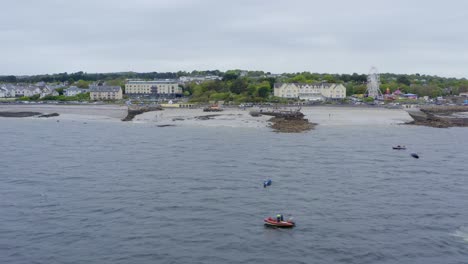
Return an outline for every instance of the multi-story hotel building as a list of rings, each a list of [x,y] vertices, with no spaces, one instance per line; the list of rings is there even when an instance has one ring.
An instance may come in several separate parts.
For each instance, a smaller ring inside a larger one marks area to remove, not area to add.
[[[346,87],[341,84],[321,82],[322,83],[314,83],[310,84],[306,83],[275,83],[274,88],[274,96],[286,98],[297,98],[303,100],[314,101],[318,101],[328,99],[342,99],[346,97]]]
[[[131,95],[131,94],[140,95],[181,95],[183,92],[181,87],[179,87],[177,80],[165,79],[167,80],[155,80],[151,81],[137,80],[128,80],[125,86],[125,93]]]

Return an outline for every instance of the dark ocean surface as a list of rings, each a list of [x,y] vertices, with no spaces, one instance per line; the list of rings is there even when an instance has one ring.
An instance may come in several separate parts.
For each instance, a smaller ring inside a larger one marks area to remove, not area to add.
[[[370,263],[455,264],[468,262],[468,128],[440,129],[410,126],[318,126],[316,130],[302,134],[276,134],[267,129],[182,127],[159,128],[152,125],[115,122],[84,122],[20,119],[0,119],[0,166],[0,263],[18,264],[27,263],[81,263],[85,264],[126,263]],[[282,212],[287,217],[294,217],[298,227],[288,230],[265,228],[262,219]],[[404,151],[391,150],[392,145],[403,144],[409,148]],[[272,178],[273,186],[263,189],[262,181]],[[419,153],[420,159],[411,158],[410,152]]]

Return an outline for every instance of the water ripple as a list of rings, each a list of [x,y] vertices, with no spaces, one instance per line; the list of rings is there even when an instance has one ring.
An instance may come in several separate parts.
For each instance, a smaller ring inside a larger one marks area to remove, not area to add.
[[[150,126],[131,126],[119,123],[89,123],[76,134],[77,124],[60,122],[61,136],[49,141],[39,139],[49,138],[58,124],[45,122],[38,123],[13,120],[2,121],[1,137],[13,140],[0,142],[0,147],[9,153],[2,157],[0,175],[0,263],[302,263],[464,263],[468,257],[468,238],[466,202],[468,198],[468,180],[465,176],[468,142],[460,140],[467,133],[464,129],[433,130],[417,127],[387,126],[364,128],[358,126],[334,127],[320,127],[310,133],[285,135],[256,130],[227,128],[158,129]],[[264,228],[262,219],[279,212],[297,220],[297,227],[291,230]],[[410,149],[421,153],[421,159],[415,160],[405,152],[392,151],[390,142],[399,142],[404,140]],[[269,178],[273,180],[272,186],[263,189],[262,181]]]

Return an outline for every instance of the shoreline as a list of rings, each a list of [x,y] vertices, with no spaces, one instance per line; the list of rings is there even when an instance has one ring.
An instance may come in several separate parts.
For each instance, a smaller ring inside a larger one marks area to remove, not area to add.
[[[159,127],[166,127],[181,126],[188,127],[192,126],[199,127],[237,127],[263,129],[271,129],[272,123],[269,116],[253,117],[249,114],[251,110],[261,109],[254,107],[244,108],[234,107],[226,108],[221,112],[211,113],[203,112],[203,108],[167,108],[157,111],[151,111],[136,115],[132,121],[123,122],[122,120],[127,116],[128,110],[127,106],[114,105],[0,105],[0,112],[38,112],[42,114],[49,114],[56,113],[60,116],[53,116],[46,119],[67,120],[92,121],[110,121],[134,124],[154,124]],[[338,126],[394,125],[403,124],[413,120],[406,111],[399,109],[390,109],[379,107],[359,107],[354,106],[350,107],[342,106],[310,106],[301,108],[305,119],[319,127]],[[298,109],[297,105],[281,109]],[[43,119],[36,117],[25,117],[30,120]],[[0,123],[3,118],[7,117],[0,117]]]
[[[43,104],[0,104],[0,112],[37,112],[43,115],[56,113],[60,115],[60,116],[69,114],[74,115],[78,115],[87,116],[91,119],[96,116],[98,120],[103,117],[123,119],[127,113],[127,107],[118,105],[65,105]]]

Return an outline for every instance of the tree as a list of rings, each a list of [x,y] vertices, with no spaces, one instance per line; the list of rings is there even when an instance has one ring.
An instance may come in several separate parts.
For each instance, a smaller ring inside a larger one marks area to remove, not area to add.
[[[238,78],[239,76],[239,74],[237,72],[233,71],[228,71],[224,74],[223,79],[223,81],[234,80]]]
[[[4,82],[13,83],[17,82],[17,80],[16,76],[11,75],[9,76],[0,76],[0,82]]]
[[[203,86],[199,85],[195,85],[193,88],[193,93],[192,93],[194,97],[200,97],[207,91]]]
[[[323,79],[324,80],[330,83],[332,83],[336,82],[334,77],[332,75],[328,74],[324,76]]]
[[[80,81],[76,82],[76,86],[79,88],[89,88],[89,82],[82,80],[78,80]]]
[[[207,90],[213,90],[217,92],[220,92],[224,90],[224,83],[222,81],[216,80],[214,81],[210,81],[202,83],[202,84],[206,89]]]
[[[350,95],[353,94],[364,94],[367,88],[365,84],[358,84],[360,85],[351,86],[350,89],[351,87],[350,91]]]
[[[39,99],[40,97],[40,95],[38,94],[36,94],[32,96],[31,95],[30,100],[33,100],[34,101]]]
[[[349,78],[353,81],[357,83],[362,83],[367,82],[367,76],[364,74],[358,75],[360,74],[354,73],[353,73],[351,77]]]
[[[232,84],[231,88],[231,92],[238,94],[245,92],[247,88],[247,83],[245,79],[236,79]]]
[[[215,101],[223,101],[221,100],[225,101],[229,99],[230,95],[230,93],[219,93],[215,92],[210,95],[210,100]]]
[[[307,82],[307,78],[304,75],[300,74],[298,75],[297,75],[291,79],[291,82],[298,83],[305,83]]]
[[[59,88],[55,90],[60,94],[58,95],[63,95],[64,93],[64,88]]]
[[[125,80],[123,79],[112,79],[114,80],[110,80],[106,81],[106,84],[112,86],[120,86],[122,88],[126,87],[125,86]],[[88,86],[89,88],[89,84],[88,82]]]
[[[260,83],[257,88],[257,93],[259,97],[264,98],[268,98],[270,96],[271,92],[271,88],[269,82],[263,81],[265,82]]]
[[[268,98],[270,94],[270,88],[268,87],[263,86],[258,89],[258,93],[259,97],[264,98]]]
[[[411,84],[411,81],[409,80],[407,76],[403,75],[401,77],[400,75],[397,79],[397,82],[401,84],[404,84],[408,86]]]
[[[254,84],[250,84],[247,89],[247,94],[250,96],[256,96],[257,94],[257,86]]]

